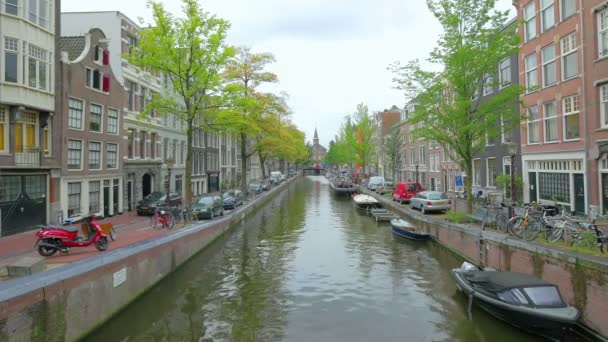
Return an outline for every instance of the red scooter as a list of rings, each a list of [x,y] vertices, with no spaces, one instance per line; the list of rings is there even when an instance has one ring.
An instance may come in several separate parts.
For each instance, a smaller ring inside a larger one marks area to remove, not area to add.
[[[40,231],[35,234],[38,238],[35,247],[39,254],[46,257],[54,255],[58,250],[62,253],[68,253],[68,248],[73,247],[86,247],[94,244],[98,251],[105,251],[108,247],[108,236],[102,232],[101,228],[94,215],[90,215],[83,218],[83,224],[87,224],[90,230],[88,238],[83,238],[78,236],[78,229],[74,228],[66,228],[51,226],[42,226]]]

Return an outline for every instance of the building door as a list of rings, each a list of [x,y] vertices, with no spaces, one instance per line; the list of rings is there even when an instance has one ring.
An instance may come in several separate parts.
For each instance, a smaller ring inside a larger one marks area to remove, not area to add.
[[[127,195],[128,211],[132,211],[133,210],[132,205],[132,181],[128,180],[130,181],[127,181]]]
[[[142,193],[143,197],[141,198],[144,198],[149,195],[152,191],[152,176],[149,174],[147,173],[143,175],[142,182]]]
[[[602,208],[603,212],[607,212],[605,211],[608,210],[608,173],[602,173],[601,177],[602,181]]]
[[[113,183],[113,215],[115,215],[119,214],[122,210],[123,209],[119,209],[119,198],[118,200],[119,194],[119,180],[114,178]]]
[[[37,225],[46,224],[47,214],[47,179],[45,175],[7,175],[5,176],[0,176],[0,187],[3,191],[0,194],[1,223],[0,230],[2,236],[7,236],[35,229]]]
[[[436,190],[435,185],[435,178],[430,178],[431,188],[432,191],[435,191]]]
[[[110,188],[108,180],[104,181],[104,193],[103,191],[104,198],[103,203],[104,213],[104,217],[108,217],[110,214],[110,210],[109,212],[110,206],[110,201],[109,203],[110,197]]]
[[[581,215],[585,215],[585,195],[584,178],[584,174],[574,174],[574,187],[575,197],[574,210],[576,214]]]
[[[537,200],[537,187],[536,176],[536,172],[529,172],[529,185],[530,183],[529,191],[530,203],[532,202],[536,202]]]

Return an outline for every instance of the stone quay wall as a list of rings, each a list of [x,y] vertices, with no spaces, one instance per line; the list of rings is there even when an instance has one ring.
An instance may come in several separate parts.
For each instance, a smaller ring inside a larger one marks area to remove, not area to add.
[[[0,284],[0,342],[9,341],[71,341],[82,337],[105,322],[219,237],[230,229],[231,225],[240,221],[283,192],[296,177],[261,195],[257,199],[218,219],[200,224],[151,240],[142,241],[121,249],[107,251],[90,258],[62,266],[58,268]]]

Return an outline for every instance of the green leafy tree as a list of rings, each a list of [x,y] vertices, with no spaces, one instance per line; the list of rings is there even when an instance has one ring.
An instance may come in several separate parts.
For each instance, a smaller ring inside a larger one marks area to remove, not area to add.
[[[396,178],[397,169],[401,167],[402,163],[402,149],[404,145],[403,135],[398,127],[393,127],[390,132],[384,138],[384,148],[385,162],[391,172],[392,178],[394,181]]]
[[[224,75],[228,83],[226,89],[231,95],[232,109],[224,113],[224,120],[231,123],[230,130],[237,134],[240,143],[241,163],[241,169],[245,172],[249,158],[256,153],[256,149],[247,149],[248,139],[252,139],[260,134],[263,116],[267,108],[266,98],[260,95],[258,90],[261,84],[277,82],[278,78],[275,74],[265,70],[268,65],[276,60],[271,53],[252,53],[249,48],[239,48],[234,57],[230,59]],[[242,176],[241,184],[242,192],[247,193],[247,178]]]
[[[161,94],[154,94],[152,101],[148,104],[142,114],[146,116],[156,111],[162,115],[173,115],[186,123],[187,148],[185,173],[186,192],[184,204],[188,207],[192,201],[191,177],[192,169],[192,151],[193,133],[196,127],[215,124],[214,114],[223,103],[221,90],[223,86],[222,72],[229,58],[234,55],[234,49],[225,43],[226,34],[230,26],[228,22],[203,10],[196,0],[182,0],[183,15],[179,18],[165,9],[161,2],[153,1],[149,2],[153,13],[153,25],[140,31],[138,48],[131,51],[126,57],[132,63],[140,67],[158,72],[167,77],[167,91]]]
[[[517,84],[508,85],[492,97],[481,101],[480,93],[484,86],[493,87],[497,85],[497,66],[501,60],[518,53],[519,38],[511,28],[505,29],[503,25],[506,21],[508,12],[494,11],[496,0],[427,0],[427,6],[443,27],[438,46],[430,55],[427,61],[444,69],[440,72],[423,70],[418,60],[414,60],[403,66],[398,63],[391,65],[398,87],[404,91],[407,98],[416,99],[417,103],[414,112],[408,120],[416,135],[436,142],[451,152],[455,160],[466,173],[465,187],[468,194],[472,194],[472,164],[474,156],[485,150],[486,141],[497,139],[500,135],[518,127],[519,122],[518,99],[521,89]],[[472,212],[472,196],[468,196],[468,211]]]
[[[375,139],[376,127],[375,122],[370,115],[368,108],[365,104],[362,103],[357,105],[357,109],[353,116],[355,134],[354,138],[354,142],[352,142],[352,137],[350,143],[353,144],[353,148],[355,152],[357,165],[358,163],[364,171],[375,157],[376,153],[376,146],[377,144]]]

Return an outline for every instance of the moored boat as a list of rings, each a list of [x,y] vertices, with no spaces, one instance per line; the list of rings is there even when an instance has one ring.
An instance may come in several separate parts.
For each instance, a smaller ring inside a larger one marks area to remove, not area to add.
[[[568,329],[573,327],[577,322],[579,315],[578,310],[564,302],[557,286],[534,276],[514,272],[480,271],[475,266],[465,262],[461,267],[452,270],[458,288],[469,297],[469,305],[474,303],[493,316],[510,324],[534,334],[540,335],[553,340],[561,340]]]
[[[380,202],[372,196],[363,194],[356,194],[352,196],[353,200],[354,203],[357,208],[366,210],[367,209],[372,208],[376,208],[380,207]]]
[[[392,229],[393,234],[397,235],[401,237],[406,238],[413,240],[426,240],[432,237],[431,235],[421,230],[413,225],[409,222],[401,218],[395,218],[390,221]]]
[[[339,177],[330,182],[330,186],[335,193],[338,194],[352,194],[357,192],[358,191],[358,187],[357,186],[350,178],[346,177]]]

